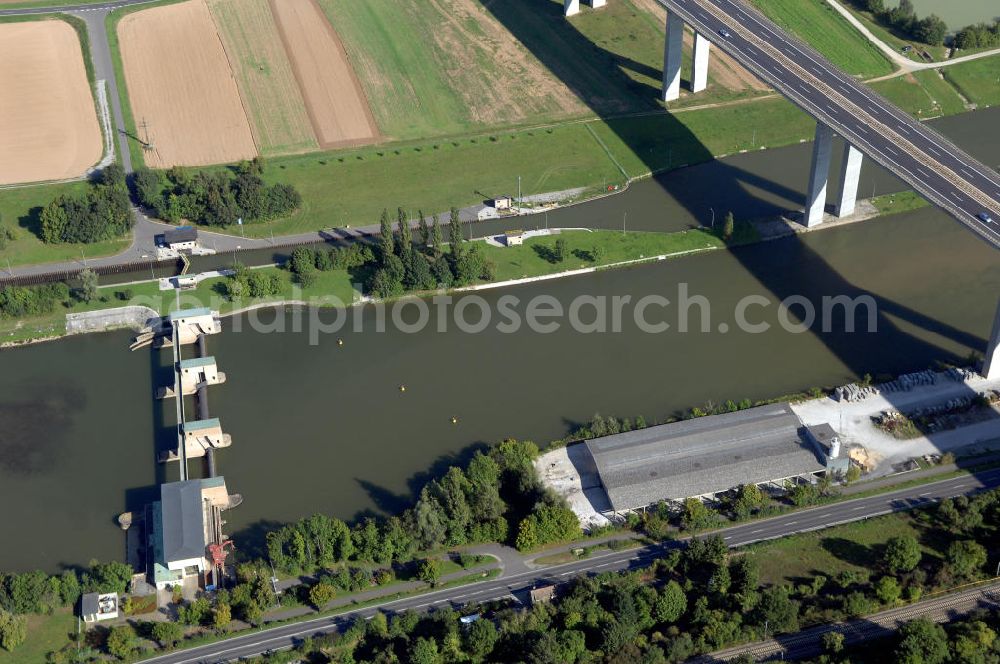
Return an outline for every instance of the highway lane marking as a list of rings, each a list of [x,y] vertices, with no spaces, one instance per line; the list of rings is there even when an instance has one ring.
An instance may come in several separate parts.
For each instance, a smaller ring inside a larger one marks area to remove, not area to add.
[[[930,152],[939,157],[943,156],[936,150],[934,148],[929,146],[928,149]]]
[[[901,125],[899,125],[898,129],[903,132],[909,135],[911,133],[905,126]]]

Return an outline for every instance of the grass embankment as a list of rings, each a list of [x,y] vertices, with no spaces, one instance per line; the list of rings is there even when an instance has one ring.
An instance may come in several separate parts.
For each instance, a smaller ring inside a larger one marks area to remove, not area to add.
[[[929,118],[965,112],[965,106],[955,89],[939,77],[936,71],[923,71],[873,83],[869,86],[904,110],[918,118]]]
[[[957,88],[960,93],[971,102],[981,107],[1000,104],[1000,56],[991,56],[955,65],[942,69],[945,79]]]
[[[890,194],[876,197],[870,200],[882,216],[895,214],[923,208],[930,205],[925,199],[915,192],[911,191],[905,191],[894,194]]]
[[[863,35],[823,0],[752,0],[753,4],[776,23],[799,37],[812,46],[836,65],[850,74],[870,78],[892,73],[895,69],[891,62]]]
[[[551,274],[583,267],[599,267],[624,261],[639,260],[659,255],[722,247],[723,243],[710,233],[698,230],[669,234],[630,232],[625,234],[615,231],[574,231],[551,236],[531,238],[521,247],[504,248],[481,244],[484,255],[496,265],[498,281]],[[51,314],[20,320],[0,319],[0,343],[12,343],[65,334],[65,314],[120,307],[128,303],[147,306],[164,314],[176,307],[175,291],[160,291],[156,281],[129,285],[110,285],[101,287],[100,292],[105,301],[95,300],[89,303],[75,302],[69,307],[59,307]],[[328,302],[349,304],[357,298],[350,274],[344,270],[317,272],[317,281],[306,289],[294,283],[290,272],[279,268],[261,268],[279,275],[282,290],[275,296],[262,301],[267,302],[328,298]],[[183,292],[180,306],[210,306],[225,314],[260,301],[230,302],[221,295],[219,287],[224,278],[213,278],[201,282],[196,290]],[[567,256],[560,262],[553,262],[549,258],[559,237],[566,241]],[[599,249],[600,256],[593,259],[595,249]]]

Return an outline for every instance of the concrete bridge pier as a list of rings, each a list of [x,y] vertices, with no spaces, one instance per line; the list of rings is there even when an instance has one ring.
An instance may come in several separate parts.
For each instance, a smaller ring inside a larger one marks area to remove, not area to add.
[[[564,0],[564,15],[568,17],[578,14],[580,11],[580,0]]]
[[[849,143],[845,143],[844,153],[841,168],[841,186],[835,211],[836,217],[845,217],[851,215],[854,211],[856,206],[858,187],[863,159],[863,153]]]
[[[989,380],[1000,379],[1000,303],[998,303],[998,307],[996,312],[991,335],[987,351],[984,359],[982,375]]]
[[[682,60],[682,48],[684,23],[681,18],[672,13],[668,13],[666,21],[666,38],[665,42],[662,101],[672,101],[678,99],[680,92],[680,79]]]
[[[696,93],[706,89],[708,81],[708,73],[709,57],[711,42],[700,33],[695,31],[692,65],[692,92]]]
[[[595,9],[606,6],[608,0],[591,0],[590,4],[593,9]]]
[[[806,204],[803,220],[805,226],[812,227],[821,223],[824,215],[832,144],[833,132],[831,128],[821,122],[817,122],[813,148],[812,159]]]

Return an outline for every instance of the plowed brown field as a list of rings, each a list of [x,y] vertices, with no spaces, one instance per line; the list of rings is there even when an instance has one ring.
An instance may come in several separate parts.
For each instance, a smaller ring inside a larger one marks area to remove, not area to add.
[[[102,158],[103,143],[92,94],[85,70],[79,38],[71,26],[58,20],[0,24],[0,184],[6,184],[71,178],[79,176]]]
[[[152,167],[167,167],[175,165],[208,165],[235,161],[256,156],[258,152],[236,83],[211,16],[204,0],[191,1],[144,10],[126,15],[118,24],[118,34],[128,90],[140,139],[149,141],[153,147],[145,152],[146,164]],[[145,121],[147,129],[140,128]]]
[[[378,133],[370,108],[343,46],[315,0],[271,0],[272,10],[305,100],[307,109],[319,142],[324,147],[352,145],[372,142]]]

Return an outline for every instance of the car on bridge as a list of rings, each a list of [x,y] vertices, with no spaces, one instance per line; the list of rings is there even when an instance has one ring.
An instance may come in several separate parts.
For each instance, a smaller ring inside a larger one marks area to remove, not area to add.
[[[976,216],[980,220],[985,223],[995,223],[993,218],[986,212],[981,213]]]
[[[732,38],[732,34],[727,30],[723,28],[723,29],[718,30],[718,32],[723,38],[730,39]]]

